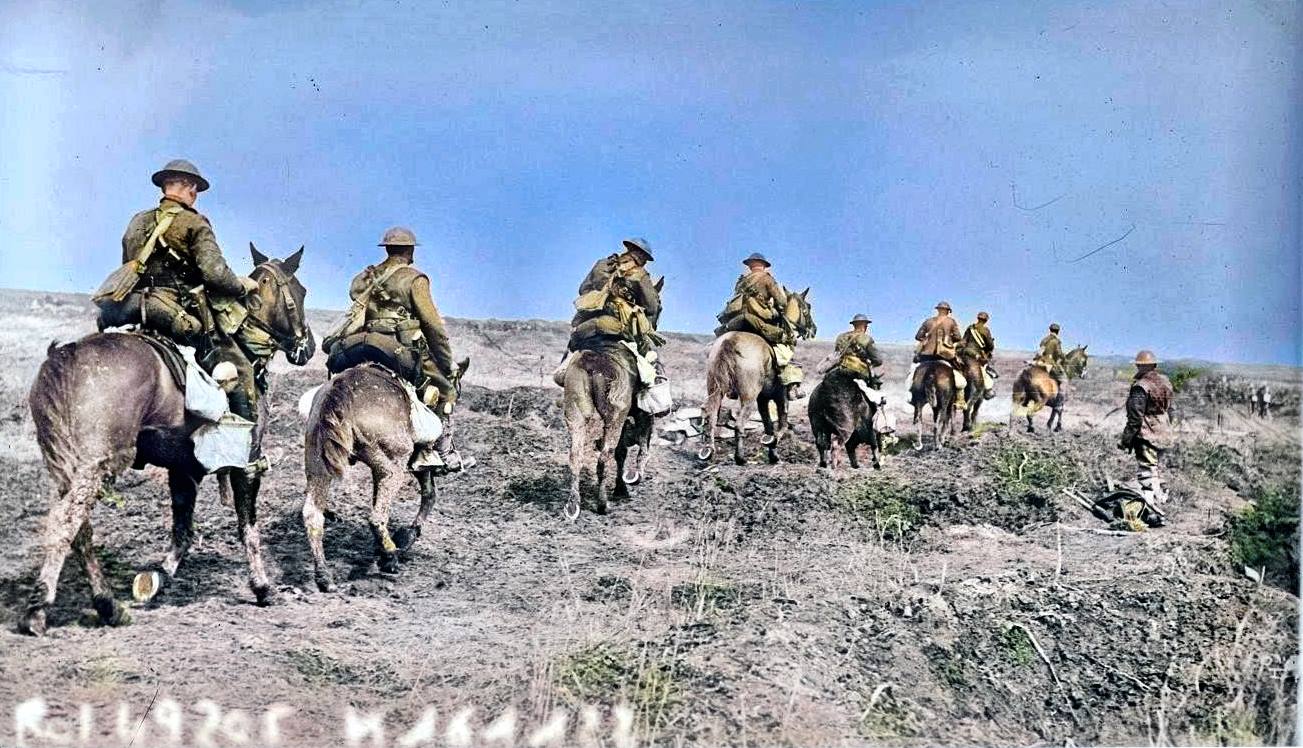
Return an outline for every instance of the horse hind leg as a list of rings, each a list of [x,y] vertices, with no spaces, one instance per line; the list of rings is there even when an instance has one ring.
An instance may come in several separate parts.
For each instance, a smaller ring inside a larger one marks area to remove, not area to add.
[[[22,632],[38,636],[43,635],[47,629],[46,610],[56,600],[58,581],[64,564],[71,549],[74,538],[88,519],[99,488],[98,476],[77,475],[73,477],[68,489],[52,501],[46,519],[44,533],[44,557],[24,616],[18,625]]]
[[[327,474],[309,476],[307,483],[307,489],[302,514],[305,531],[313,560],[313,573],[315,585],[322,592],[331,592],[334,588],[334,580],[325,557],[324,544],[325,511],[327,507],[332,478]]]
[[[755,400],[740,399],[734,422],[734,461],[736,465],[742,466],[746,465],[747,461],[743,453],[743,445],[745,426],[750,421],[750,409],[755,406]]]
[[[706,402],[703,407],[705,420],[702,438],[704,443],[697,455],[700,460],[708,461],[714,456],[717,438],[719,413],[723,403],[723,393],[719,391],[713,391],[708,394]]]
[[[115,601],[111,588],[106,579],[101,565],[93,546],[93,530],[88,518],[82,525],[73,542],[73,547],[81,557],[92,593],[93,605],[101,622],[105,625],[112,626],[124,625],[130,622],[130,617],[125,608]]]
[[[604,426],[604,434],[598,456],[598,476],[596,501],[594,507],[594,511],[599,514],[606,514],[614,483],[621,480],[620,472],[621,468],[616,458],[616,447],[619,443],[623,427],[623,419],[611,419],[615,422]]]
[[[373,503],[369,519],[369,524],[377,547],[378,567],[381,573],[396,574],[399,570],[399,557],[397,545],[390,534],[388,526],[393,502],[406,483],[406,471],[396,464],[387,460],[372,466],[373,488]]]
[[[398,547],[400,554],[405,555],[413,546],[422,534],[423,527],[428,520],[438,496],[437,487],[435,483],[433,474],[429,470],[420,472],[417,476],[421,499],[417,513],[410,525],[400,528],[393,534],[393,538]]]

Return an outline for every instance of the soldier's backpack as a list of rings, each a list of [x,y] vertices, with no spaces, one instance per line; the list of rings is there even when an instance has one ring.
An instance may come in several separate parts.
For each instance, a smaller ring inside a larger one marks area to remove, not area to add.
[[[92,301],[100,306],[119,304],[135,289],[142,271],[158,245],[164,243],[162,236],[183,209],[178,205],[173,205],[160,209],[155,228],[136,255],[111,273],[92,296]]]
[[[366,286],[361,290],[322,341],[322,350],[330,355],[334,346],[345,338],[361,331],[365,325],[367,307],[372,294],[381,288],[386,280],[405,265],[396,264],[386,272],[376,277],[375,266],[369,266],[366,271],[371,277]]]

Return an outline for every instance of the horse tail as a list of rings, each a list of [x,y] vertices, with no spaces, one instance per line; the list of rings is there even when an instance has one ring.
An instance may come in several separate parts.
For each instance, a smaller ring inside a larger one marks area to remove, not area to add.
[[[732,337],[726,337],[719,340],[713,348],[708,362],[706,387],[707,393],[720,393],[721,397],[727,397],[732,390],[736,388],[736,370],[735,363],[739,355]]]
[[[79,454],[72,408],[75,399],[76,371],[74,359],[77,347],[76,343],[60,345],[52,341],[47,350],[47,359],[42,364],[29,392],[29,406],[35,426],[38,444],[48,471],[61,495],[67,493],[73,482],[78,464],[77,459]]]
[[[342,477],[347,467],[355,445],[355,436],[348,413],[353,401],[346,387],[337,386],[341,379],[337,378],[326,385],[318,396],[319,400],[315,407],[316,419],[309,424],[305,439],[305,460],[310,475],[315,467],[320,468],[337,478]]]

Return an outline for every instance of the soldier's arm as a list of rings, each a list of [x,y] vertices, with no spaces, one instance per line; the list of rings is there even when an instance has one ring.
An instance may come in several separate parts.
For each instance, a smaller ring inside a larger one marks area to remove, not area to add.
[[[914,338],[917,341],[921,342],[925,340],[930,330],[929,319],[921,324]]]
[[[869,337],[864,347],[865,353],[872,366],[877,367],[883,366],[884,361],[877,348],[875,343],[871,337]]]
[[[122,263],[131,261],[139,250],[148,236],[141,236],[140,222],[139,217],[133,217],[125,231],[122,240]]]
[[[950,317],[951,321],[949,333],[951,342],[955,344],[959,344],[962,343],[962,335],[959,324]]]
[[[995,350],[995,340],[988,328],[985,337],[986,343],[985,350],[988,356],[993,355]]]
[[[217,243],[215,235],[206,219],[196,219],[193,226],[187,227],[193,258],[202,278],[206,290],[213,295],[241,297],[245,294],[245,289],[239,278],[228,266]]]
[[[787,302],[787,296],[782,287],[772,276],[768,276],[765,280],[763,287],[768,297],[773,300],[780,313],[785,310]]]
[[[1139,434],[1148,398],[1144,389],[1138,385],[1133,385],[1129,392],[1125,407],[1127,422],[1122,438],[1122,443],[1127,446],[1133,438]]]
[[[429,281],[426,276],[421,275],[414,280],[411,287],[411,297],[413,309],[420,324],[432,358],[439,370],[446,375],[450,375],[454,370],[453,357],[442,317],[432,299]]]
[[[658,327],[658,319],[661,312],[661,300],[649,273],[642,272],[634,284],[634,288],[638,303],[643,309],[645,314],[654,327]]]
[[[581,295],[590,291],[599,289],[605,284],[608,275],[605,271],[605,267],[607,260],[603,259],[596,262],[579,287],[578,294]]]

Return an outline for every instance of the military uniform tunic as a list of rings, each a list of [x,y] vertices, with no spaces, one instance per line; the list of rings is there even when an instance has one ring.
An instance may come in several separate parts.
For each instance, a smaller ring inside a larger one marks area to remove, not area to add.
[[[917,351],[920,358],[942,359],[953,362],[955,357],[955,348],[963,340],[957,321],[951,316],[937,315],[924,321],[915,335],[915,339],[920,344]]]
[[[743,273],[735,283],[734,294],[726,308],[717,317],[721,324],[715,331],[717,336],[730,331],[743,331],[758,334],[772,345],[793,345],[795,338],[783,319],[787,304],[787,294],[769,271]]]
[[[455,365],[443,319],[432,298],[428,276],[412,265],[410,259],[396,254],[357,275],[350,284],[350,298],[357,298],[376,279],[383,279],[368,298],[365,329],[370,332],[393,337],[396,344],[416,350],[419,354],[421,373],[439,392],[441,402],[455,402],[456,392],[451,380]]]
[[[965,358],[984,364],[988,363],[993,356],[995,348],[995,341],[989,328],[985,323],[977,322],[968,326],[963,333],[963,339],[962,352]]]
[[[834,347],[835,353],[842,354],[838,366],[855,375],[867,380],[872,376],[872,367],[882,366],[883,360],[876,347],[874,340],[868,333],[851,330],[842,333],[836,338]]]
[[[637,343],[641,353],[649,350],[658,341],[650,334],[656,329],[661,311],[661,300],[655,285],[646,269],[622,255],[613,254],[596,262],[578,288],[580,298],[586,294],[608,290],[610,295],[599,308],[578,310],[573,318],[569,350],[578,350],[603,339],[622,339]]]

